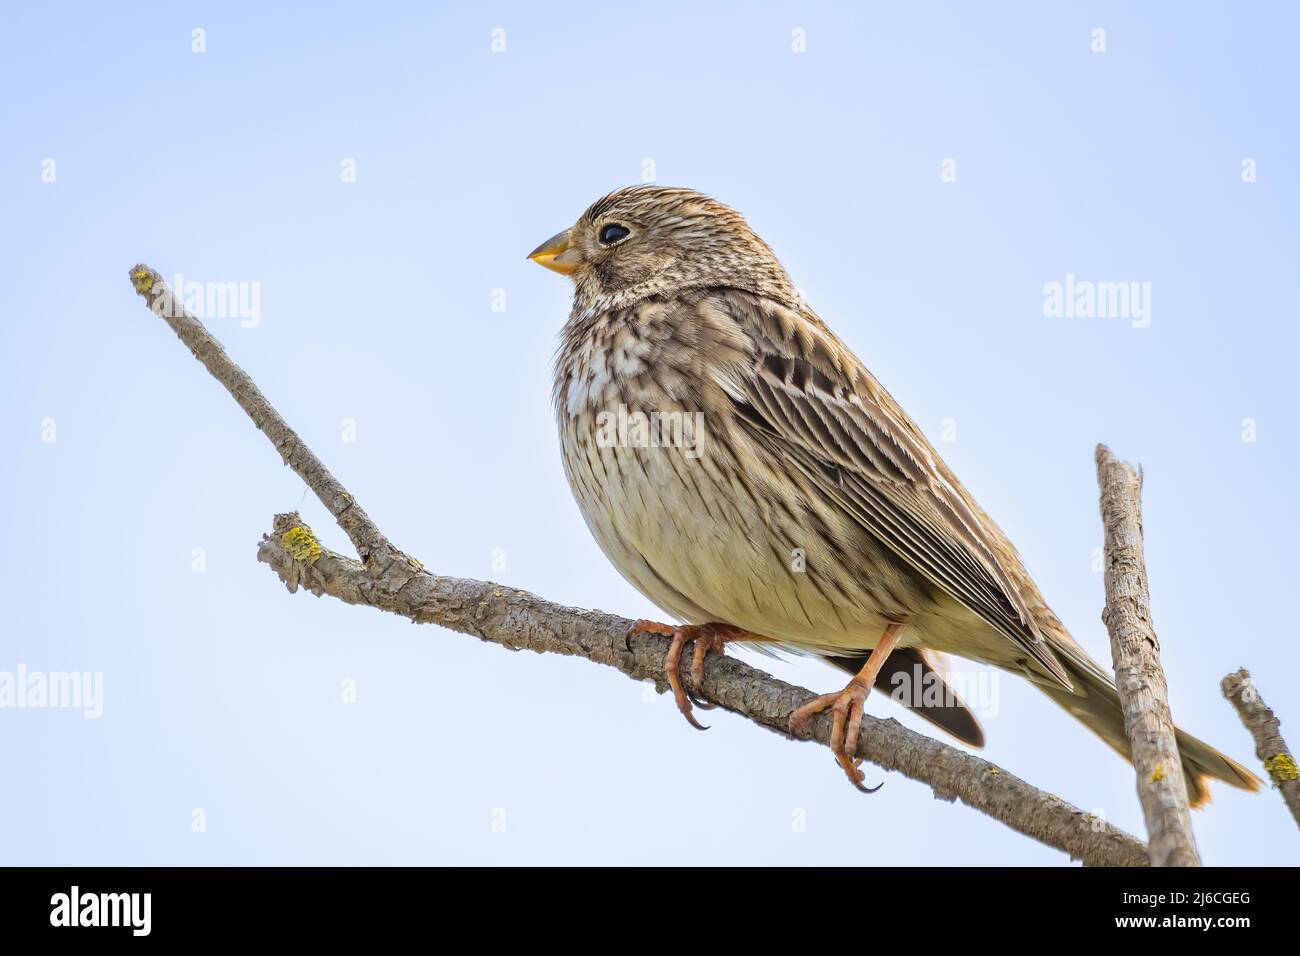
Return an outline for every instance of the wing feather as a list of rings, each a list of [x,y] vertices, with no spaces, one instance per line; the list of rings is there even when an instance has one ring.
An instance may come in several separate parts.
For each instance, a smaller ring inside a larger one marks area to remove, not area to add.
[[[854,356],[820,322],[796,321],[792,311],[771,301],[755,300],[731,312],[754,342],[754,352],[746,368],[727,370],[728,394],[740,413],[736,420],[775,455],[796,464],[820,489],[905,562],[1027,652],[1066,687],[1072,686],[1065,670],[1046,643],[1030,609],[1030,599],[1007,566],[1006,550],[947,472],[913,423]],[[721,296],[735,306],[734,291]],[[790,328],[804,329],[804,335],[790,334]]]

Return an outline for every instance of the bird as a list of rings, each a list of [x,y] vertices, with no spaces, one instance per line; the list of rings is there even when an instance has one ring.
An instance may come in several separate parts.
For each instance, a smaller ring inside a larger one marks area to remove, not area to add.
[[[710,706],[686,692],[681,675],[684,648],[693,644],[690,673],[699,688],[707,655],[731,645],[817,657],[853,675],[843,691],[820,696],[790,714],[792,734],[822,710],[832,711],[831,750],[851,784],[868,791],[854,751],[868,694],[918,681],[943,693],[897,695],[903,705],[973,748],[985,744],[981,724],[944,677],[952,655],[1023,676],[1128,760],[1130,748],[1114,680],[1071,636],[1040,593],[1010,541],[965,489],[912,419],[803,298],[772,250],[732,207],[695,190],[642,183],[600,197],[570,226],[539,245],[527,258],[574,281],[574,299],[556,351],[553,393],[564,471],[583,518],[602,551],[624,577],[677,623],[638,620],[630,631],[671,637],[664,666],[677,707],[695,727],[694,706]],[[1259,778],[1211,746],[1178,729],[1177,738],[1190,804],[1206,803],[1210,777],[1247,790],[1259,789]]]

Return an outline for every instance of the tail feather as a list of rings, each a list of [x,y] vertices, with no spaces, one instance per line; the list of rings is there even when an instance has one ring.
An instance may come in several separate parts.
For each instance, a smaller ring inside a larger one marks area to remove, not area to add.
[[[1080,655],[1062,655],[1062,660],[1074,686],[1073,690],[1036,682],[1039,688],[1125,758],[1131,761],[1131,752],[1118,693],[1112,680],[1091,661]],[[1263,782],[1243,766],[1204,742],[1176,728],[1176,737],[1190,804],[1193,808],[1202,806],[1210,800],[1208,780],[1212,778],[1246,791],[1257,791]]]
[[[943,678],[943,655],[916,647],[895,649],[886,660],[874,682],[874,686],[908,709],[944,730],[959,740],[973,747],[982,748],[985,742],[983,731],[976,717]],[[826,662],[855,675],[867,662],[868,654],[854,656],[826,657]]]

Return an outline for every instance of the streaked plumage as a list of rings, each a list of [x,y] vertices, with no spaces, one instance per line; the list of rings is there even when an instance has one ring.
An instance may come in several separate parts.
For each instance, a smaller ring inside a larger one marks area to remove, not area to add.
[[[906,624],[889,668],[937,663],[930,652],[952,653],[1024,675],[1125,756],[1128,748],[1116,695],[1108,674],[1075,643],[1044,601],[1011,544],[968,494],[907,414],[799,296],[773,253],[734,210],[693,191],[647,186],[620,190],[596,202],[573,227],[542,246],[533,256],[576,280],[575,301],[557,356],[554,398],[565,469],[584,518],[606,555],[641,592],[682,623],[723,623],[855,670],[890,625]],[[620,408],[644,413],[701,415],[704,428],[698,458],[672,448],[602,441],[600,415]],[[1205,799],[1204,775],[1252,788],[1259,782],[1247,771],[1196,739],[1179,734],[1192,801]],[[960,708],[922,713],[969,742],[983,743],[977,723]]]

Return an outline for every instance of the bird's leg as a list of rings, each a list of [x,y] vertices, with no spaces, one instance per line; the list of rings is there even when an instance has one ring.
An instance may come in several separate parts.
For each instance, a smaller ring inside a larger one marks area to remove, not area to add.
[[[696,720],[692,712],[692,704],[706,710],[716,706],[691,697],[683,686],[680,675],[681,654],[686,644],[695,642],[691,670],[692,681],[697,689],[702,685],[705,657],[710,652],[723,653],[725,644],[730,641],[745,640],[761,641],[765,639],[733,626],[721,623],[673,626],[646,620],[638,620],[629,631],[628,637],[638,634],[653,634],[671,637],[672,642],[665,658],[664,667],[678,708],[693,727],[703,730],[709,729]]]
[[[863,668],[849,683],[843,691],[820,696],[793,711],[789,719],[790,732],[795,733],[810,717],[830,707],[833,713],[831,748],[838,762],[854,786],[866,793],[880,788],[866,788],[863,784],[866,775],[858,768],[860,761],[853,760],[853,753],[856,749],[863,713],[863,706],[885,661],[898,643],[905,629],[906,624],[890,624],[873,650]]]

